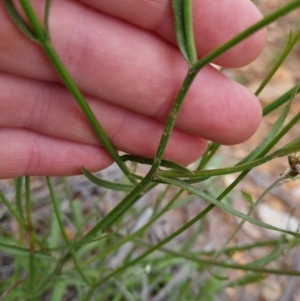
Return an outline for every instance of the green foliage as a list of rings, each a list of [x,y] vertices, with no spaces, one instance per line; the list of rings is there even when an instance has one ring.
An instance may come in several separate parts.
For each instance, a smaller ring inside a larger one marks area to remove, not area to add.
[[[272,184],[255,203],[250,193],[242,192],[251,209],[245,214],[222,201],[253,168],[279,157],[292,154],[300,150],[299,138],[269,153],[286,134],[300,120],[300,114],[296,114],[284,127],[293,100],[300,91],[299,84],[265,107],[262,112],[264,116],[286,103],[285,107],[270,131],[259,145],[243,159],[234,166],[209,170],[205,168],[219,149],[219,145],[212,142],[199,162],[197,169],[192,171],[185,167],[162,158],[185,97],[195,77],[202,68],[252,34],[300,6],[300,1],[292,1],[252,26],[198,61],[193,34],[192,0],[173,0],[178,45],[188,64],[189,69],[168,116],[155,158],[151,159],[127,155],[119,156],[78,88],[52,46],[48,26],[51,1],[46,1],[44,21],[41,25],[29,0],[19,0],[29,22],[29,26],[19,15],[11,0],[5,0],[5,6],[13,21],[26,36],[40,45],[90,123],[101,142],[116,162],[126,177],[126,183],[116,183],[98,178],[83,167],[82,172],[93,183],[105,189],[118,191],[123,199],[103,218],[96,211],[84,216],[82,200],[73,200],[66,180],[62,179],[64,190],[57,192],[50,177],[45,177],[53,210],[46,237],[40,234],[35,226],[30,177],[15,179],[16,201],[15,206],[0,189],[0,199],[18,226],[18,238],[0,229],[0,249],[14,258],[15,272],[0,284],[0,300],[38,300],[51,295],[51,300],[64,300],[64,296],[71,290],[75,292],[78,300],[143,300],[151,296],[161,295],[171,300],[214,300],[215,296],[228,287],[244,286],[261,281],[269,274],[300,276],[300,271],[266,268],[268,264],[277,260],[299,244],[300,233],[269,225],[249,215],[263,197],[277,182]],[[225,212],[242,220],[233,233],[219,249],[208,251],[202,250],[196,253],[193,249],[197,238],[204,230],[210,212],[215,206]],[[152,226],[167,213],[199,199],[210,204],[170,235],[151,244],[145,240]],[[227,247],[246,221],[262,228],[274,230],[281,234],[281,239]],[[133,212],[133,205],[159,185],[165,186],[163,191],[157,198],[149,218],[135,229],[128,226],[132,220],[140,218],[150,207],[139,209],[137,213]],[[197,184],[211,178],[238,172],[239,176],[215,198]],[[286,47],[256,93],[260,92],[267,84],[299,39],[300,33],[290,36]],[[267,254],[244,264],[236,263],[233,258],[235,252],[248,252],[255,249],[268,250]],[[124,161],[152,165],[145,177],[138,176],[128,168]],[[189,228],[193,232],[183,246],[169,247],[169,243]],[[61,193],[67,196],[72,213],[71,217],[64,213],[61,204]],[[229,278],[226,273],[228,269],[244,271],[235,278]],[[126,255],[113,265],[111,258],[117,258],[120,251]],[[166,206],[164,200],[172,189],[172,196]],[[287,178],[284,174],[281,180]]]

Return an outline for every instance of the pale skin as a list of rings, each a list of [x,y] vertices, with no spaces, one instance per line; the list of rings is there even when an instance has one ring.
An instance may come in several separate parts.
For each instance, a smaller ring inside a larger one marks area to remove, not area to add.
[[[168,113],[187,71],[187,65],[177,48],[170,0],[81,0],[53,0],[49,24],[53,44],[65,65],[78,85],[116,149],[131,154],[147,157],[154,156]],[[78,175],[82,165],[91,171],[101,170],[112,164],[112,160],[100,143],[77,105],[63,85],[41,48],[24,37],[9,18],[1,1],[0,12],[0,178],[10,178],[25,175]],[[261,106],[256,97],[243,87],[208,65],[196,78],[184,103],[168,145],[164,157],[182,164],[188,164],[194,161],[205,151],[208,140],[228,145],[242,142],[250,137],[257,129],[261,120]],[[261,15],[252,2],[247,0],[194,0],[194,27],[198,57],[200,58],[260,19]],[[262,30],[215,60],[218,65],[237,68],[246,65],[255,59],[263,49],[267,31]],[[42,17],[44,1],[35,0],[31,3]]]

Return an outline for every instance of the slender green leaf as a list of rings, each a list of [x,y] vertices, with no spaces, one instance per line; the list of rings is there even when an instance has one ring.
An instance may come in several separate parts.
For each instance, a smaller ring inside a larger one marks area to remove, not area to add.
[[[29,27],[28,26],[20,16],[17,11],[12,1],[13,0],[4,0],[4,2],[6,9],[10,16],[18,27],[23,33],[26,36],[31,40],[35,42],[38,42],[38,40],[31,28]]]
[[[294,92],[291,96],[290,100],[279,117],[276,121],[274,125],[267,135],[257,147],[252,151],[242,160],[238,163],[238,165],[256,158],[262,153],[271,142],[279,131],[285,120],[287,116],[290,109],[291,103],[294,98],[296,94],[297,89],[295,87]]]
[[[53,212],[52,215],[52,219],[51,228],[50,228],[51,230],[49,235],[48,242],[50,248],[54,248],[58,246],[59,240],[59,231],[60,229],[58,221],[56,217],[55,212]]]
[[[57,281],[59,282],[56,282],[52,296],[52,301],[64,300],[64,294],[67,287],[67,283],[66,283],[62,281]]]
[[[242,195],[243,195],[245,199],[250,205],[252,208],[254,205],[254,203],[252,198],[251,195],[243,191],[242,190]]]
[[[0,248],[1,250],[9,253],[9,254],[13,254],[23,256],[30,256],[30,249],[28,248],[7,242],[1,241],[0,244]],[[54,259],[54,257],[52,257],[49,255],[45,253],[40,252],[36,252],[35,254],[36,258],[43,259],[41,260],[53,261]]]
[[[222,289],[224,280],[223,282],[222,280],[215,278],[210,278],[205,282],[201,288],[199,293],[197,297],[197,301],[214,301],[214,296]]]
[[[180,252],[161,247],[164,245],[180,233],[199,220],[199,215],[187,223],[189,225],[185,225],[168,237],[154,246],[144,242],[144,245],[148,246],[149,249],[139,256],[133,260],[124,264],[124,265],[113,271],[99,280],[90,290],[87,294],[87,296],[91,296],[93,293],[96,287],[98,287],[102,284],[116,275],[122,272],[128,268],[136,264],[156,250],[175,256],[177,256],[182,259],[184,258],[192,261],[199,264],[201,266],[217,266],[225,268],[256,272],[262,273],[284,275],[296,276],[300,277],[300,271],[294,270],[281,270],[261,268],[253,267],[249,267],[245,265],[233,264],[211,260],[207,259],[208,258],[203,259],[199,258],[199,255],[193,255],[186,252]],[[200,215],[203,216],[203,214]]]
[[[123,184],[107,181],[97,177],[92,174],[86,169],[83,166],[81,169],[83,173],[90,181],[98,186],[113,190],[120,191],[131,191],[134,187],[133,185],[129,185]]]
[[[240,165],[236,165],[232,167],[228,167],[217,169],[205,170],[195,171],[193,176],[188,176],[185,174],[180,172],[166,171],[160,171],[156,174],[159,177],[178,178],[182,178],[190,180],[194,180],[195,182],[199,182],[207,179],[213,176],[219,176],[239,172],[246,171],[270,161],[276,158],[288,155],[300,150],[300,138],[297,139],[290,143],[289,143],[288,147],[284,147],[275,151],[272,153],[263,157],[252,161],[247,163],[244,163]],[[191,183],[191,181],[188,182]]]
[[[296,94],[300,93],[300,87],[298,83],[297,85],[296,85],[288,91],[274,101],[269,104],[263,108],[263,116],[265,116],[279,107],[291,99],[292,96],[295,92]]]
[[[22,197],[22,191],[23,181],[23,177],[19,177],[15,179],[16,198],[16,206],[19,214],[23,221],[25,221],[24,212],[23,214]]]
[[[161,166],[164,167],[176,170],[192,175],[194,173],[184,166],[175,162],[168,160],[161,160]],[[121,157],[124,162],[129,161],[135,162],[143,164],[152,165],[154,160],[153,159],[136,156],[128,155],[126,155],[121,156]]]
[[[257,90],[256,89],[255,95],[259,95],[260,93],[271,79],[276,72],[282,64],[294,47],[298,41],[300,37],[300,31],[298,31],[298,32],[294,37],[291,32],[290,36],[289,34],[289,39],[287,45],[286,45],[284,50],[280,56],[278,58],[275,64],[266,77]]]
[[[195,44],[193,31],[192,0],[172,0],[173,9],[175,21],[176,34],[177,38],[178,45],[184,57],[190,65],[196,63],[197,59],[197,56]]]
[[[44,14],[44,25],[46,33],[48,40],[50,40],[49,24],[49,20],[50,10],[52,0],[46,0]]]
[[[284,150],[288,149],[292,152],[297,152],[299,150],[300,144],[300,137],[298,138],[297,138],[280,149],[274,152],[275,153],[280,153],[280,151],[284,151]]]
[[[212,62],[221,55],[228,50],[256,32],[262,28],[265,27],[273,22],[277,19],[300,7],[300,0],[296,0],[290,2],[284,6],[272,13],[266,16],[260,21],[256,23],[230,40],[207,55],[197,62],[193,67],[191,71],[196,73],[200,71],[203,67]]]
[[[261,267],[249,267],[248,265],[244,265],[234,264],[223,262],[212,260],[206,258],[202,259],[198,254],[195,255],[188,252],[181,252],[173,250],[164,247],[159,249],[162,252],[172,255],[177,256],[182,259],[184,258],[192,261],[199,264],[201,266],[216,266],[233,269],[240,270],[255,272],[269,274],[285,275],[296,276],[300,277],[300,271],[296,270],[289,270],[285,269],[281,270],[269,269]],[[151,244],[143,242],[143,244],[149,248],[154,248]]]
[[[172,4],[174,13],[176,32],[176,35],[179,48],[180,49],[182,54],[187,61],[189,61],[188,51],[187,49],[185,32],[184,25],[184,19],[183,4],[183,0],[172,0]]]
[[[298,113],[288,122],[276,136],[270,143],[262,153],[262,155],[264,155],[278,143],[286,134],[293,126],[295,126],[300,119],[300,113]],[[296,152],[298,147],[296,146],[297,142],[296,142],[294,143],[293,144],[293,148],[285,148],[280,150],[280,152],[284,152],[289,149],[290,150],[295,149]]]
[[[35,248],[34,235],[34,231],[32,221],[32,205],[31,192],[30,177],[26,175],[25,180],[25,184],[26,206],[26,216],[28,231],[30,249],[29,266],[29,290],[32,300],[35,300],[36,297],[35,292],[35,285],[36,269]]]
[[[10,202],[6,197],[2,191],[0,189],[0,198],[10,212],[16,219],[23,228],[25,229],[27,228],[23,221],[22,217],[20,217],[19,213],[14,209]]]
[[[215,143],[211,142],[208,147],[206,151],[202,157],[196,170],[202,170],[208,163],[214,155],[218,150],[220,148],[220,144]]]
[[[241,218],[255,225],[268,229],[280,232],[289,234],[294,236],[300,238],[300,234],[295,232],[282,229],[276,227],[265,223],[255,219],[243,213],[238,211],[231,207],[219,201],[210,195],[204,192],[199,190],[194,187],[183,181],[178,179],[173,179],[165,178],[161,177],[166,183],[171,184],[186,190],[206,200],[207,201],[229,213]]]
[[[226,287],[233,287],[244,286],[253,283],[259,282],[265,279],[266,277],[265,275],[254,273],[256,274],[251,273],[233,280],[226,284]]]
[[[197,55],[195,43],[194,38],[193,22],[192,5],[192,0],[183,0],[183,6],[184,26],[186,46],[186,47],[189,60],[189,63],[192,64],[196,63],[197,59]]]
[[[181,199],[175,203],[170,207],[170,210],[173,209],[181,207],[192,201],[192,200],[196,198],[195,197],[194,195],[190,195],[186,197]]]
[[[72,247],[66,232],[65,229],[62,219],[61,214],[59,203],[56,196],[51,179],[50,177],[46,177],[47,183],[55,213],[58,224],[65,242],[69,247],[70,249],[70,253],[76,267],[83,280],[89,285],[89,279],[88,279],[83,271],[82,267],[80,265],[76,255],[73,248]]]

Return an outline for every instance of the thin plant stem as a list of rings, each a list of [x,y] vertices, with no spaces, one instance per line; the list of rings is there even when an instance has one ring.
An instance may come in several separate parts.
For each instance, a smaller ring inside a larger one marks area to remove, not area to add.
[[[20,217],[24,220],[24,216],[22,202],[22,189],[24,177],[19,177],[14,180],[15,184],[16,198],[16,206]]]
[[[29,289],[31,296],[32,300],[35,300],[35,276],[36,272],[35,261],[35,254],[34,231],[32,221],[32,213],[31,196],[30,181],[30,177],[26,175],[25,180],[25,184],[26,206],[26,216],[28,232],[29,240],[30,251],[29,262]]]
[[[259,30],[275,21],[277,19],[300,7],[300,2],[298,0],[292,1],[274,12],[266,16],[260,21],[255,24],[225,43],[197,62],[193,67],[191,72],[197,72],[205,66],[210,63],[221,55],[228,50]]]
[[[46,177],[47,183],[50,193],[56,217],[58,223],[63,237],[65,242],[69,247],[72,258],[77,269],[79,273],[85,282],[89,285],[90,283],[89,279],[87,277],[83,271],[81,266],[80,265],[76,256],[74,248],[71,246],[70,241],[65,230],[65,228],[61,217],[60,208],[53,186],[52,182],[50,177]]]
[[[27,229],[27,226],[24,221],[22,217],[20,216],[18,211],[14,209],[10,202],[6,197],[4,193],[0,190],[0,198],[10,212],[18,222],[21,227],[25,229]]]
[[[220,144],[214,143],[212,143],[211,150],[203,156],[200,162],[199,163],[198,168],[197,166],[196,171],[198,170],[202,170],[208,163],[214,155],[218,150],[220,148]]]
[[[296,151],[300,148],[300,144],[298,148],[294,148],[290,149],[288,148],[283,148],[261,158],[255,160],[231,167],[227,167],[218,169],[214,169],[201,171],[196,171],[193,176],[188,176],[179,172],[165,171],[160,171],[156,176],[161,176],[169,178],[184,178],[192,181],[188,182],[198,182],[206,180],[213,176],[220,176],[243,171],[250,170],[255,167],[261,165],[270,161],[276,158],[282,157],[290,154]]]
[[[135,232],[130,234],[123,238],[114,245],[110,246],[107,250],[104,250],[101,254],[101,258],[106,256],[116,250],[120,247],[127,242],[134,239],[135,237],[140,236],[144,232],[156,221],[166,212],[171,208],[174,203],[180,196],[184,191],[183,189],[180,189],[168,203],[161,211],[154,216],[143,226]],[[95,257],[99,258],[99,254]]]
[[[286,175],[282,175],[269,186],[259,197],[255,203],[250,208],[247,213],[247,214],[249,217],[260,202],[261,202],[264,197],[272,188],[276,186],[288,177]],[[239,232],[246,221],[245,219],[241,221],[235,229],[233,233],[230,235],[226,241],[215,254],[214,254],[212,259],[214,260],[218,258],[224,251],[230,242],[237,234]]]
[[[273,67],[268,74],[264,80],[260,85],[256,91],[255,90],[255,95],[259,95],[260,93],[265,87],[282,64],[294,47],[299,40],[300,36],[300,31],[293,37],[291,33],[291,40],[289,40],[283,52],[279,57]]]
[[[45,52],[49,59],[61,78],[81,109],[84,114],[87,118],[95,132],[97,136],[105,148],[118,165],[125,175],[128,176],[130,175],[130,171],[124,163],[118,154],[102,128],[93,112],[85,99],[83,95],[68,72],[54,49],[52,45],[49,41],[46,33],[39,21],[29,0],[20,0],[22,7],[28,18],[35,33],[39,43]],[[135,179],[129,178],[132,183],[136,184]]]

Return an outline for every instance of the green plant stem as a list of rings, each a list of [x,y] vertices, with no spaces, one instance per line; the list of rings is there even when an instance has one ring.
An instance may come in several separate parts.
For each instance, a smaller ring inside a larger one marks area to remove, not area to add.
[[[22,203],[22,191],[23,181],[24,177],[19,177],[14,180],[15,184],[16,198],[16,204],[17,210],[19,214],[19,215],[22,219],[24,222],[24,217]]]
[[[263,108],[263,116],[265,116],[267,115],[279,107],[283,104],[288,101],[295,92],[295,88],[296,90],[296,94],[300,93],[300,85],[298,84],[295,85],[295,86],[278,98],[274,101]]]
[[[247,215],[250,216],[254,210],[264,197],[272,188],[276,186],[281,182],[287,178],[287,177],[288,176],[285,175],[281,176],[270,185],[259,197],[253,206],[248,210]],[[230,235],[226,241],[220,248],[213,256],[213,260],[217,259],[224,251],[226,247],[227,247],[229,243],[236,235],[240,230],[246,221],[245,219],[241,221],[235,229],[233,233]]]
[[[164,158],[161,162],[160,166],[175,170],[178,170],[189,174],[193,174],[193,172],[191,171],[186,167],[175,162],[168,160],[164,160]],[[120,156],[124,162],[128,161],[135,162],[143,164],[152,165],[153,163],[153,159],[136,156],[128,155],[127,155]]]
[[[294,47],[298,41],[300,37],[300,31],[293,37],[291,33],[290,38],[284,50],[280,56],[279,57],[275,64],[268,74],[264,80],[260,85],[257,90],[256,89],[255,95],[259,95],[260,93],[265,87],[282,64]]]
[[[178,257],[187,259],[197,263],[201,266],[216,266],[233,269],[263,273],[269,274],[286,275],[295,276],[300,277],[300,271],[296,270],[276,269],[271,269],[256,267],[252,267],[249,265],[245,265],[231,264],[224,262],[220,262],[208,259],[201,259],[197,256],[185,253],[172,250],[165,248],[160,248],[160,250],[168,254]],[[148,244],[148,245],[151,249],[151,245]]]
[[[74,248],[71,245],[64,226],[61,216],[60,208],[53,186],[52,182],[50,177],[46,177],[47,183],[50,193],[57,221],[59,225],[61,232],[62,235],[66,244],[69,247],[72,258],[75,265],[79,273],[85,282],[89,285],[90,283],[89,279],[87,277],[83,271],[80,265],[76,256]]]
[[[215,143],[211,142],[211,147],[208,148],[210,148],[209,151],[205,152],[205,153],[202,157],[200,162],[199,163],[198,168],[197,166],[196,171],[201,170],[205,167],[214,155],[218,150],[220,148],[220,144]]]
[[[167,171],[159,171],[157,175],[158,177],[163,176],[161,177],[174,178],[183,178],[191,180],[194,182],[198,182],[206,180],[213,176],[219,176],[243,171],[250,170],[255,167],[263,164],[272,160],[276,158],[285,156],[290,154],[300,149],[300,145],[298,145],[298,148],[293,148],[291,149],[287,148],[283,148],[278,150],[271,154],[265,156],[261,158],[239,165],[237,165],[232,167],[224,168],[199,171],[195,171],[195,174],[192,176],[188,176],[185,174],[179,172]]]
[[[0,190],[0,198],[4,204],[10,212],[18,222],[21,227],[26,230],[27,229],[27,225],[24,222],[23,218],[20,216],[18,211],[14,209],[10,202],[6,197],[4,193]]]
[[[254,267],[249,264],[244,265],[228,264],[229,263],[215,261],[214,259],[206,259],[208,258],[203,259],[199,258],[199,253],[195,254],[184,252],[171,250],[167,248],[163,247],[158,250],[169,255],[173,255],[177,257],[183,258],[197,263],[201,266],[216,266],[235,269],[247,271],[258,272],[262,272],[262,269],[264,269],[266,273],[284,275],[289,275],[300,276],[300,271],[294,270],[290,271],[285,269],[285,270],[266,269],[258,267]],[[276,246],[278,243],[278,239],[273,241],[264,243],[264,242],[253,244],[248,247],[271,246]],[[153,247],[152,245],[146,242],[135,239],[138,243],[149,248]],[[235,250],[239,250],[238,246],[237,248],[231,248],[226,250],[226,253],[234,252]],[[291,241],[283,238],[283,242],[291,243]],[[207,255],[207,252],[200,252],[200,254]],[[297,242],[300,240],[296,239],[293,241]],[[241,249],[244,250],[244,248]]]
[[[125,270],[129,267],[134,265],[143,259],[156,250],[159,250],[162,246],[166,244],[174,238],[186,230],[198,221],[204,216],[207,214],[206,209],[205,209],[198,215],[188,222],[186,224],[166,238],[154,246],[150,248],[142,254],[135,259],[125,264],[121,267],[111,272],[109,275],[105,276],[95,283],[88,293],[88,296],[92,294],[94,290],[106,281],[115,275],[116,275]]]
[[[26,206],[26,216],[28,232],[29,240],[30,251],[29,264],[29,289],[31,296],[32,300],[35,300],[35,290],[34,292],[35,284],[35,250],[34,237],[33,233],[34,231],[32,221],[32,213],[31,198],[30,177],[26,175],[25,180],[25,184]]]
[[[29,1],[27,0],[20,0],[23,9],[33,29],[38,41],[61,78],[65,85],[68,89],[74,98],[84,114],[87,118],[95,132],[97,136],[105,148],[118,165],[125,175],[127,176],[131,175],[129,170],[118,154],[102,128],[93,112],[72,78],[64,66],[56,52],[47,37],[47,35],[39,21]],[[129,178],[132,183],[136,184],[135,179]]]
[[[135,232],[128,235],[120,240],[115,244],[111,246],[107,249],[105,250],[101,253],[101,258],[102,258],[110,254],[119,248],[127,242],[134,239],[136,237],[141,235],[156,221],[166,212],[172,207],[174,203],[180,196],[183,192],[184,190],[180,189],[175,195],[161,211],[150,219],[147,223]],[[97,255],[97,258],[99,258],[99,255]]]
[[[79,243],[80,244],[85,240],[93,236],[98,232],[105,229],[110,226],[136,202],[139,198],[139,194],[143,192],[145,188],[149,185],[159,169],[162,158],[167,145],[168,140],[174,126],[180,107],[182,104],[185,96],[194,78],[194,74],[188,73],[181,88],[170,113],[168,117],[164,131],[161,139],[159,145],[153,164],[149,172],[143,179],[122,201],[110,212],[98,223],[87,233]]]
[[[275,21],[277,19],[300,7],[300,1],[296,0],[297,1],[292,1],[279,9],[263,18],[263,19],[247,29],[219,47],[203,58],[196,63],[193,67],[193,71],[197,72],[207,65],[234,46],[236,45],[246,38],[253,34],[259,30]]]
[[[262,111],[262,115],[265,116],[272,112],[276,109],[281,106],[289,100],[294,93],[298,94],[299,92],[300,94],[300,85],[296,84],[295,86],[278,98],[269,104],[264,107]],[[204,154],[202,159],[197,168],[196,171],[199,170],[203,169],[213,155],[218,149],[220,146],[220,144],[214,143],[212,142],[210,145],[210,149]],[[257,92],[256,93],[257,96],[261,91]]]

